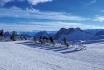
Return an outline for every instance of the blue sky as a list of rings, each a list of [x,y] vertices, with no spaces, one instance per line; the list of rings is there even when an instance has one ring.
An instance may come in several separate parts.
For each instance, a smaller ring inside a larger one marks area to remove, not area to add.
[[[44,30],[53,31],[58,30],[63,27],[67,28],[74,27],[79,27],[83,29],[104,29],[104,0],[0,0],[0,28],[3,29],[10,31],[16,30],[17,31],[25,31],[40,30]]]

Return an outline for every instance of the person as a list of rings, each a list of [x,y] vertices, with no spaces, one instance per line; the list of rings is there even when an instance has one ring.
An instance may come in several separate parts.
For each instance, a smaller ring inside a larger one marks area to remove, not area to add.
[[[69,45],[65,37],[64,36],[64,40],[63,40],[65,45],[68,47]]]
[[[17,32],[13,31],[11,37],[12,41],[16,41],[16,33]]]
[[[43,43],[42,38],[43,40],[42,36],[39,37],[39,41],[42,45]]]
[[[2,29],[0,32],[0,38],[2,41],[4,33]]]
[[[49,37],[51,43],[54,44],[54,41],[52,37]]]

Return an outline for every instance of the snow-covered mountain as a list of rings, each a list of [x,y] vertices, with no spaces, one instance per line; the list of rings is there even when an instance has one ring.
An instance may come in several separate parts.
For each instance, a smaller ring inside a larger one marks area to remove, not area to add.
[[[30,36],[32,37],[36,35],[40,35],[39,36],[43,34],[44,35],[45,34],[49,34],[50,36],[54,35],[57,31],[41,31],[33,30],[35,31],[28,32],[24,32],[20,31],[22,32],[17,32],[17,35],[21,35]]]
[[[101,30],[95,34],[98,36],[104,35],[104,30]]]
[[[45,36],[47,37],[55,35],[57,31],[40,31],[35,34],[36,37]]]
[[[46,32],[48,31],[41,31],[37,33],[36,32],[35,37],[45,36],[48,37],[50,35]]]
[[[93,35],[80,29],[81,28],[68,28],[70,29],[61,28],[55,35],[54,37],[56,37],[54,38],[60,41],[61,41],[65,38],[69,41],[73,41],[84,40],[88,40],[93,37]]]
[[[99,40],[104,39],[104,29],[103,29],[99,31],[98,31],[92,39],[93,40]]]
[[[102,29],[85,29],[84,31],[88,32],[94,35],[96,35],[96,33],[99,33],[97,32],[104,30]]]

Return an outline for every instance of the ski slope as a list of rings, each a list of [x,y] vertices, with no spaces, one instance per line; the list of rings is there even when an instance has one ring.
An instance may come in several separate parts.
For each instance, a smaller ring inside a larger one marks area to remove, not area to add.
[[[31,43],[32,44],[25,45],[27,44],[21,44],[25,42],[21,41],[18,41],[16,42],[0,42],[0,70],[104,70],[104,59],[103,61],[104,55],[104,44],[102,43],[95,44],[91,44],[87,45],[87,50],[80,51],[74,52],[69,52],[68,54],[69,49],[58,48],[58,49],[46,47],[41,47],[41,46],[39,47]]]

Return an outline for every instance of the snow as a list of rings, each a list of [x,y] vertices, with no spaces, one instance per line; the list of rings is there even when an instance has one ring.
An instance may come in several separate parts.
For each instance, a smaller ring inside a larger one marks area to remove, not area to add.
[[[18,41],[14,42],[10,41],[12,42],[0,42],[0,70],[104,70],[104,59],[103,61],[104,55],[104,44],[102,43],[87,44],[87,49],[85,50],[73,52],[67,52],[71,50],[67,48],[57,47],[59,48],[52,48],[45,46],[41,47],[43,46],[37,46],[34,44],[28,41],[24,42],[26,41]]]

